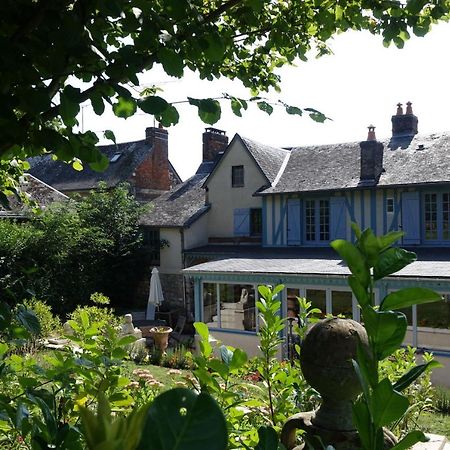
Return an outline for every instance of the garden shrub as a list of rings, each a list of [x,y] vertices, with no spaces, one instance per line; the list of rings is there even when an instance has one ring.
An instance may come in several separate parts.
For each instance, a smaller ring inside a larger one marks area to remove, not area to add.
[[[178,347],[172,348],[167,349],[166,353],[162,355],[160,361],[160,365],[164,367],[176,369],[193,369],[195,365],[192,358],[192,354],[188,351],[186,347],[180,344]]]
[[[123,318],[115,315],[113,308],[108,307],[109,303],[109,298],[99,293],[93,293],[90,298],[94,303],[94,305],[83,306],[79,306],[72,312],[68,316],[69,320],[75,321],[76,323],[81,324],[82,320],[82,315],[86,314],[91,323],[98,323],[103,328],[107,325],[119,330],[123,322]]]
[[[130,194],[127,185],[122,185],[109,191],[103,183],[98,190],[85,197],[51,205],[39,215],[31,217],[28,223],[4,221],[0,222],[0,295],[12,303],[31,296],[44,300],[61,316],[72,310],[78,305],[87,304],[92,293],[98,291],[105,292],[116,306],[133,296],[136,283],[141,277],[146,266],[138,224],[141,207]]]
[[[62,329],[62,325],[59,317],[53,314],[52,309],[46,302],[34,298],[24,300],[23,305],[29,310],[33,311],[39,320],[41,332],[38,335],[39,338],[45,338],[55,336],[60,336]]]

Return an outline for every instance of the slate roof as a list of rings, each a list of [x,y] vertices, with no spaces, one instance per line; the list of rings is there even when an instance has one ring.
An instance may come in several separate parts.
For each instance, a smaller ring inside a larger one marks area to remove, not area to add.
[[[152,148],[145,139],[144,140],[101,146],[96,147],[110,159],[117,153],[122,154],[116,162],[110,162],[109,166],[104,172],[98,172],[91,170],[87,164],[82,171],[76,171],[70,165],[60,161],[54,161],[51,154],[29,158],[30,167],[29,173],[44,181],[48,184],[60,190],[70,191],[74,190],[88,190],[96,187],[100,181],[105,181],[108,187],[115,187],[121,182],[129,180],[135,170],[147,157],[151,153]],[[170,170],[179,178],[170,162]]]
[[[293,148],[287,165],[281,177],[276,185],[263,191],[264,194],[323,191],[357,188],[360,180],[360,149],[359,142],[311,146]],[[384,146],[383,165],[384,171],[381,175],[377,186],[381,187],[436,183],[450,183],[450,133],[445,133],[399,137],[381,141]]]
[[[289,150],[268,146],[241,136],[242,141],[264,174],[271,184],[274,182],[281,168],[283,163],[290,153]]]
[[[347,267],[334,251],[327,249],[278,248],[274,249],[230,246],[227,250],[224,246],[206,246],[185,252],[188,256],[215,254],[220,259],[192,266],[182,271],[188,275],[198,275],[206,273],[245,275],[253,274],[270,275],[274,274],[324,276],[348,276],[350,272]],[[443,249],[414,249],[418,255],[418,260],[396,273],[394,277],[402,277],[407,278],[414,277],[440,279],[450,279],[450,261],[448,261],[448,252]]]
[[[148,212],[141,216],[139,225],[161,227],[188,227],[200,217],[209,210],[210,206],[205,204],[205,191],[202,186],[204,182],[216,163],[214,160],[209,162],[203,162],[199,167],[195,175],[184,182],[176,186],[170,191],[165,193],[153,200],[150,204],[151,206]]]
[[[30,198],[38,204],[42,208],[44,208],[52,203],[56,201],[64,201],[68,200],[68,197],[30,174],[26,174],[24,182],[21,183],[22,192],[29,194]],[[0,206],[0,218],[22,218],[27,216],[29,212],[29,207],[21,203],[14,195],[9,198],[9,202],[10,209],[8,210]]]

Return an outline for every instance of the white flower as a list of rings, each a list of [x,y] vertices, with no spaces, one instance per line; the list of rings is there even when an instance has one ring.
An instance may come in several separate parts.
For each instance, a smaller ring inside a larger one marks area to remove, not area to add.
[[[10,162],[10,165],[13,167],[19,167],[19,164],[17,160],[16,159],[12,159]]]

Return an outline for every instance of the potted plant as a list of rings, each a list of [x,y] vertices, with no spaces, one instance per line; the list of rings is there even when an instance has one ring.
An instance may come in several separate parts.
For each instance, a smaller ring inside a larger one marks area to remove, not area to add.
[[[168,341],[170,333],[173,331],[171,327],[167,326],[155,326],[150,329],[150,333],[154,340],[155,344],[155,346],[161,350],[161,352],[165,352],[168,346]]]

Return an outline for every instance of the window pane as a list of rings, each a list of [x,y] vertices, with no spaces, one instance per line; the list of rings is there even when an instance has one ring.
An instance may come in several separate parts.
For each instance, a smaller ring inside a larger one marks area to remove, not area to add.
[[[297,317],[299,313],[299,306],[297,298],[300,294],[299,289],[295,288],[287,288],[287,317]]]
[[[306,200],[305,205],[305,214],[306,236],[306,240],[309,241],[313,241],[316,239],[315,234],[315,202],[312,200]]]
[[[256,331],[255,299],[255,293],[252,285],[232,285],[220,284],[220,327],[224,329],[231,329],[251,331]]]
[[[203,321],[209,326],[218,327],[217,307],[216,288],[216,284],[210,283],[203,283]]]
[[[448,193],[444,193],[442,197],[442,238],[445,240],[449,240],[450,238],[449,221],[450,217],[450,194]]]
[[[262,209],[258,208],[258,209],[254,208],[256,209],[251,209],[251,217],[250,230],[250,234],[253,236],[260,236],[262,233]]]
[[[394,211],[394,199],[392,198],[387,198],[386,203],[386,212],[389,213],[393,213]]]
[[[240,165],[241,166],[232,166],[232,187],[240,187],[244,186],[244,166]]]
[[[425,197],[425,240],[434,240],[438,238],[437,231],[437,194],[426,194]]]
[[[450,303],[449,298],[450,297],[446,296],[442,301],[425,304],[421,305],[417,305],[418,327],[424,327],[450,329]]]
[[[326,311],[326,291],[322,290],[308,289],[306,291],[306,296],[307,300],[311,302],[313,308],[318,308],[322,311],[322,315],[318,315],[322,318],[325,317]]]
[[[352,293],[343,291],[332,291],[332,314],[335,316],[342,315],[346,318],[353,318],[352,301]]]
[[[328,241],[329,239],[329,201],[327,200],[320,200],[319,204],[320,212],[319,210],[320,217],[319,215],[320,221],[320,231],[319,240],[322,241]]]

